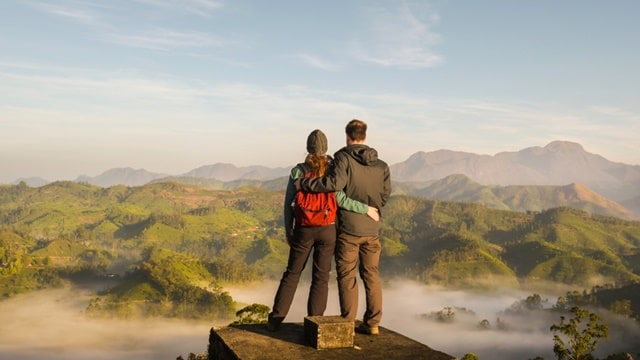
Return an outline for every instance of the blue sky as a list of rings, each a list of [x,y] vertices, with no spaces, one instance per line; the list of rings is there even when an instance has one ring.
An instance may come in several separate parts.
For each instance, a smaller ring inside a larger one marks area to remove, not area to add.
[[[243,166],[289,167],[304,158],[306,134],[318,127],[327,133],[331,153],[344,145],[344,124],[354,117],[369,123],[368,141],[390,165],[405,160],[415,152],[446,149],[492,155],[561,140],[578,142],[587,150],[613,161],[640,165],[640,2],[633,0],[541,0],[379,1],[145,0],[113,1],[67,0],[3,0],[0,9],[0,182],[10,182],[20,177],[40,176],[50,180],[74,179],[82,173],[93,177],[110,168],[127,167],[177,175],[200,166],[222,162]]]

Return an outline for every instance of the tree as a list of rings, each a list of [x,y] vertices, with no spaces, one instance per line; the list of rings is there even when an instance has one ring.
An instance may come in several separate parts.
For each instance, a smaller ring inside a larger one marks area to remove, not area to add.
[[[452,308],[453,307],[446,307],[441,310],[437,312],[432,313],[432,317],[433,317],[439,321],[449,323],[454,321],[455,319],[455,313]]]
[[[268,306],[261,304],[254,303],[243,308],[237,311],[236,315],[238,319],[233,324],[255,324],[266,323],[270,309]]]
[[[623,299],[621,300],[617,300],[610,304],[609,309],[611,311],[616,314],[621,315],[626,317],[630,317],[633,313],[633,311],[631,305],[631,301],[627,299]]]
[[[561,316],[561,320],[560,324],[554,324],[549,328],[554,334],[553,340],[554,344],[553,350],[556,355],[558,360],[589,360],[594,359],[592,352],[595,350],[600,339],[608,337],[608,327],[602,323],[600,317],[596,314],[575,306],[569,311],[575,316],[572,319],[566,320],[565,316]],[[588,323],[584,324],[582,321],[588,319]]]
[[[506,311],[507,313],[520,314],[525,312],[541,310],[544,308],[544,303],[548,301],[543,299],[539,294],[534,293],[523,300],[518,301],[511,305],[511,307]]]
[[[477,360],[479,359],[478,356],[473,353],[467,353],[460,359],[463,360]]]

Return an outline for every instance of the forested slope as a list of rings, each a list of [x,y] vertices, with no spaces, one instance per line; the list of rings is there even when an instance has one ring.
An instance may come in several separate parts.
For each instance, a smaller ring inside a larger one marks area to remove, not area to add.
[[[147,313],[178,317],[184,307],[204,302],[218,304],[218,316],[227,316],[232,309],[232,301],[224,292],[224,285],[267,278],[278,279],[285,267],[288,249],[282,227],[283,192],[249,187],[232,190],[213,190],[197,186],[165,182],[136,187],[115,186],[108,188],[70,182],[56,182],[37,189],[24,185],[0,186],[0,295],[7,296],[75,281],[117,276],[118,284],[104,292],[90,307],[97,314],[116,304],[129,303],[125,309],[115,307],[111,310],[124,313]],[[640,281],[640,222],[595,215],[564,207],[533,213],[499,210],[476,204],[433,200],[409,196],[392,196],[384,209],[381,234],[383,243],[382,274],[387,278],[399,276],[451,287],[475,287],[518,286],[544,280],[580,287],[614,283],[623,284]],[[145,310],[132,305],[143,300],[152,306]]]

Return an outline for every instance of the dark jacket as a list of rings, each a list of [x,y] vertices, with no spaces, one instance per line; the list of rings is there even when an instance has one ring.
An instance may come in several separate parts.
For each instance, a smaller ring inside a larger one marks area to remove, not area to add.
[[[391,193],[390,171],[388,165],[379,158],[376,150],[364,144],[355,144],[344,147],[335,153],[333,165],[328,174],[321,178],[310,178],[302,179],[301,185],[305,190],[319,192],[326,192],[343,190],[347,197],[364,203],[376,208],[381,211]],[[370,236],[379,234],[379,223],[364,214],[346,211],[338,211],[339,231],[358,236]]]
[[[296,179],[304,177],[305,172],[308,171],[307,167],[304,163],[300,163],[291,169],[291,170],[285,194],[284,209],[284,222],[287,238],[291,238],[293,235],[294,223],[295,225],[293,205],[297,192],[294,183]],[[335,193],[338,206],[341,209],[362,214],[367,214],[368,208],[368,204],[348,198],[343,191],[336,191]]]

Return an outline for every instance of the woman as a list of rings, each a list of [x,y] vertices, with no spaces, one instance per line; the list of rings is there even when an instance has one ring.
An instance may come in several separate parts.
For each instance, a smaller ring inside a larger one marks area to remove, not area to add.
[[[313,171],[315,177],[321,177],[327,172],[331,159],[326,154],[328,147],[327,138],[321,130],[313,130],[307,138],[307,154],[304,164],[299,164],[292,168],[286,191],[284,205],[284,222],[287,240],[290,249],[287,267],[281,279],[274,301],[274,305],[268,319],[268,330],[276,331],[288,313],[302,272],[313,248],[313,259],[312,278],[307,305],[307,316],[322,316],[326,308],[328,295],[328,283],[332,260],[334,253],[336,238],[335,222],[325,226],[301,226],[294,221],[294,212],[292,204],[296,195],[295,180],[304,176],[307,171]],[[341,190],[335,194],[338,206],[344,210],[367,214],[375,220],[379,219],[377,209],[360,202],[348,198]]]

